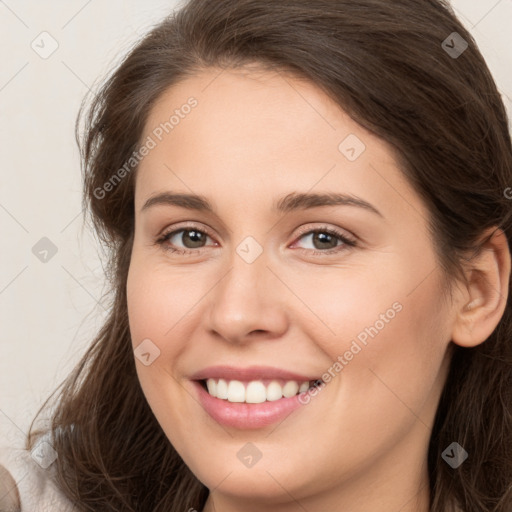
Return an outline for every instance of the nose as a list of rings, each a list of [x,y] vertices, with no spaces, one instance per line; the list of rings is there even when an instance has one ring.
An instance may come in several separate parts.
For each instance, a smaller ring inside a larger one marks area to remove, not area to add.
[[[286,331],[289,325],[287,309],[284,304],[289,300],[286,288],[269,267],[264,251],[255,261],[249,263],[234,252],[229,268],[215,286],[209,295],[208,312],[205,316],[207,324],[206,326],[210,333],[231,343],[241,344],[257,339],[272,339],[281,337]]]

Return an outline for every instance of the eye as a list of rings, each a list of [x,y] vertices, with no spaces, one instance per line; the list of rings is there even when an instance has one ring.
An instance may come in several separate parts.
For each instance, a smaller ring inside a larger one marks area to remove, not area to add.
[[[307,226],[299,231],[299,240],[304,239],[309,239],[314,248],[310,249],[298,248],[302,251],[309,255],[326,255],[343,251],[349,247],[353,247],[357,245],[355,239],[350,238],[340,231],[326,226],[310,230]],[[181,255],[201,254],[204,247],[208,239],[212,239],[207,231],[193,226],[186,226],[180,229],[175,229],[164,234],[156,240],[156,244],[160,245],[164,250]]]
[[[181,229],[175,230],[165,233],[155,241],[164,249],[177,254],[198,254],[203,252],[197,249],[202,249],[208,238],[212,239],[205,230],[197,228],[193,226],[188,226]],[[179,248],[179,243],[183,244],[183,248]]]
[[[299,240],[305,240],[309,239],[310,244],[313,245],[313,249],[299,249],[307,254],[320,255],[324,255],[338,253],[348,248],[346,247],[356,247],[356,240],[333,228],[324,226],[319,228],[308,230],[308,226],[301,229]]]

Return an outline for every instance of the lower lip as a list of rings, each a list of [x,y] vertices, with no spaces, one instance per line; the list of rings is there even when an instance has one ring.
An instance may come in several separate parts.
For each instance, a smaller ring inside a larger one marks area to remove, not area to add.
[[[197,390],[200,402],[206,411],[214,420],[223,425],[240,429],[256,429],[271,425],[283,420],[295,410],[302,406],[299,400],[299,395],[274,401],[268,401],[261,403],[252,404],[231,402],[211,396],[203,387],[201,383],[197,381],[192,381]]]

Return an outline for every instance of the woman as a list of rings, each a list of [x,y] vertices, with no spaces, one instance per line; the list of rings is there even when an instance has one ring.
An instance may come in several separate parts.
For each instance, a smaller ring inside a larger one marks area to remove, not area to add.
[[[41,455],[58,489],[75,510],[178,511],[321,511],[510,511],[512,506],[512,385],[511,222],[512,147],[504,105],[476,44],[443,1],[329,0],[229,0],[221,2],[193,0],[152,30],[131,52],[94,99],[86,117],[83,144],[85,199],[98,234],[111,251],[109,271],[114,296],[109,318],[78,367],[64,384]],[[39,432],[32,432],[26,449],[42,446]]]

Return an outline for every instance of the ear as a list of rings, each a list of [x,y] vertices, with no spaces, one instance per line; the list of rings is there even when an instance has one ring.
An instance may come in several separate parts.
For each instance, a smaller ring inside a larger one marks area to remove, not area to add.
[[[455,344],[465,347],[473,347],[484,342],[492,333],[497,326],[503,315],[508,300],[511,266],[511,256],[505,233],[500,228],[494,227],[487,230],[482,237],[482,241],[489,237],[488,241],[484,243],[480,252],[468,261],[469,268],[466,272],[468,282],[464,287],[458,307],[452,333],[452,340]]]

